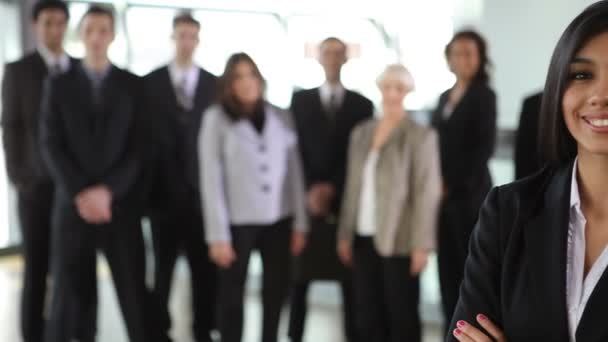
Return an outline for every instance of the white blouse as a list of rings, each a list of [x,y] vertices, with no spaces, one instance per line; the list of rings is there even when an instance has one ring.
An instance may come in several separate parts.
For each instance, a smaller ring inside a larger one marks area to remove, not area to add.
[[[566,287],[570,342],[576,342],[575,336],[577,328],[586,306],[588,300],[605,270],[608,265],[608,246],[605,247],[601,255],[595,262],[585,278],[583,279],[584,272],[586,244],[585,235],[586,219],[581,209],[579,188],[577,178],[577,162],[575,162],[572,175],[571,188],[570,214],[568,234],[567,257],[567,282]]]
[[[362,177],[362,185],[359,203],[358,221],[357,228],[357,234],[361,236],[374,236],[376,232],[376,189],[375,185],[376,171],[379,153],[375,150],[371,150],[367,157]]]

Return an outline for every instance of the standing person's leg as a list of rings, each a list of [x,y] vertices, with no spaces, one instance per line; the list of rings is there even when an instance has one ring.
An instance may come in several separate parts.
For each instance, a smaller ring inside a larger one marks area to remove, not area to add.
[[[438,261],[440,285],[442,300],[445,322],[445,331],[447,335],[447,326],[451,320],[459,297],[460,286],[464,276],[464,267],[468,253],[469,239],[477,219],[479,208],[468,198],[461,196],[443,204],[441,210],[439,223],[438,246]]]
[[[355,321],[356,323],[356,315],[358,311],[355,309],[354,298],[353,281],[354,283],[353,275],[351,270],[345,270],[344,274],[340,282],[342,297],[343,322],[346,341],[351,342],[358,342]]]
[[[146,312],[148,308],[148,295],[145,283],[145,253],[140,220],[136,217],[121,217],[110,224],[100,228],[100,244],[103,249],[110,268],[119,303],[125,322],[130,342],[149,342]]]
[[[44,314],[44,309],[47,292],[47,277],[49,273],[51,234],[51,214],[53,198],[53,185],[40,186],[29,192],[18,193],[18,212],[22,234],[24,266],[23,287],[21,298],[21,331],[24,342],[41,342],[45,325]]]
[[[419,297],[420,291],[419,280],[419,276],[412,276],[409,271],[411,261],[409,257],[393,257],[382,259],[382,276],[384,280],[384,301],[388,326],[388,330],[389,336],[386,341],[391,342],[400,342],[404,341],[421,342],[421,324],[419,314]]]
[[[218,275],[217,323],[221,336],[221,342],[240,342],[242,337],[244,310],[245,283],[246,283],[249,258],[259,231],[256,227],[248,226],[240,226],[236,227],[232,227],[232,245],[236,255],[236,261],[228,268],[218,268]]]
[[[301,342],[304,334],[305,322],[307,311],[307,301],[308,291],[311,281],[307,279],[296,279],[292,287],[290,298],[290,309],[289,320],[288,335],[291,341],[292,342]]]
[[[263,265],[263,282],[262,293],[263,313],[262,342],[277,342],[278,328],[282,309],[287,297],[289,287],[291,256],[290,249],[290,245],[292,233],[292,219],[284,219],[273,225],[264,228],[259,238],[257,246],[259,247]]]
[[[95,341],[97,310],[96,246],[96,228],[83,222],[76,212],[71,203],[56,204],[53,209],[51,253],[52,257],[51,272],[53,276],[53,288],[50,315],[45,333],[45,342],[57,342],[74,341],[91,342]]]
[[[194,318],[193,325],[194,337],[197,342],[211,342],[211,333],[215,327],[216,298],[217,290],[217,268],[211,261],[208,254],[208,247],[205,240],[202,214],[200,208],[192,208],[184,216],[188,221],[184,222],[185,234],[183,244],[190,267],[191,275],[192,301],[193,313]]]
[[[154,328],[158,333],[159,342],[172,341],[169,337],[169,331],[171,327],[171,318],[169,310],[169,301],[175,263],[178,255],[178,250],[179,230],[183,228],[181,222],[176,218],[180,216],[167,212],[158,212],[150,214],[150,220],[154,250],[155,269],[154,280],[154,287],[152,292],[152,296],[157,307],[154,313],[156,315]]]
[[[385,319],[383,305],[382,306],[383,290],[381,274],[381,264],[380,259],[376,252],[372,237],[368,238],[356,237],[353,244],[353,275],[354,309],[358,312],[355,321],[355,325],[358,342],[385,342],[385,330],[384,325]]]
[[[440,210],[438,229],[438,265],[441,295],[443,313],[446,326],[450,322],[459,296],[459,288],[463,273],[462,269],[466,247],[463,246],[464,234],[461,219],[461,208],[455,202],[444,202]]]

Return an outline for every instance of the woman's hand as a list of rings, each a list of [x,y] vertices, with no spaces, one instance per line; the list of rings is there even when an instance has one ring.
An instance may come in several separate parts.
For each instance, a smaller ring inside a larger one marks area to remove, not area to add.
[[[221,268],[229,268],[232,264],[237,258],[231,243],[229,242],[217,242],[211,244],[209,251],[209,256],[211,260]]]
[[[351,242],[348,240],[340,240],[338,241],[337,252],[339,257],[342,263],[347,266],[351,266],[352,264],[352,249]]]
[[[416,249],[412,251],[411,256],[410,273],[412,276],[416,276],[422,272],[426,266],[428,262],[428,251],[424,249]]]
[[[297,257],[301,254],[305,247],[307,242],[306,235],[306,234],[298,230],[294,229],[292,234],[291,245],[291,251],[292,255]]]
[[[506,339],[502,331],[485,316],[479,313],[476,318],[477,321],[485,331],[485,332],[480,331],[480,330],[464,321],[457,321],[457,327],[453,332],[454,337],[459,341],[464,342],[490,342],[494,341],[499,342],[506,342]]]

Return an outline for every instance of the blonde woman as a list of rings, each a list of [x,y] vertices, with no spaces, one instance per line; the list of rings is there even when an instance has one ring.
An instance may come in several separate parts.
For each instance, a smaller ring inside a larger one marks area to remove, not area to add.
[[[411,120],[403,105],[406,95],[414,89],[413,77],[404,66],[397,64],[388,66],[376,81],[382,94],[381,117],[360,124],[352,133],[349,154],[348,178],[338,234],[338,252],[342,262],[353,267],[357,333],[362,341],[420,341],[421,330],[418,312],[419,292],[419,275],[426,265],[428,254],[435,246],[435,226],[441,190],[441,183],[437,135],[431,128],[424,127]]]

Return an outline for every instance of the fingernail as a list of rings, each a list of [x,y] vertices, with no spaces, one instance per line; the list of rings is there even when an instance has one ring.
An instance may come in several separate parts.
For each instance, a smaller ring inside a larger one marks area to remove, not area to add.
[[[480,313],[477,317],[478,320],[481,321],[485,321],[489,319],[485,316],[486,315],[481,314]]]
[[[457,329],[456,328],[453,332],[454,335],[458,337],[459,336],[462,334],[461,330]]]
[[[461,320],[457,322],[457,327],[460,328],[464,328],[462,327],[466,326],[466,322]]]

